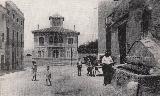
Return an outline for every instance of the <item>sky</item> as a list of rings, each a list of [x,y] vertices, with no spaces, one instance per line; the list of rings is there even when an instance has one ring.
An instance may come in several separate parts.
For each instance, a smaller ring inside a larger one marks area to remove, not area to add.
[[[37,29],[38,23],[40,27],[41,28],[46,28],[50,26],[49,20],[49,16],[51,16],[54,14],[59,14],[65,18],[64,23],[64,28],[72,29],[73,31],[74,27],[73,28],[74,24],[76,27],[76,31],[80,32],[79,41],[79,45],[89,41],[95,40],[97,38],[98,32],[98,7],[97,9],[98,4],[98,0],[10,0],[12,1],[16,4],[19,9],[24,13],[25,20],[24,31],[24,49],[33,49],[33,43],[34,45],[33,39],[33,35],[31,31]],[[6,0],[0,0],[0,4],[1,4],[4,6]]]

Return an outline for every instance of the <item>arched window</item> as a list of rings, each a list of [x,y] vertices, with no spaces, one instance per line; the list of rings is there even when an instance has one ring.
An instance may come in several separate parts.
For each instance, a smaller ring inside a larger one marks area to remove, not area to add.
[[[58,36],[57,33],[54,37],[54,43],[58,43]]]
[[[49,38],[49,43],[50,45],[53,44],[53,37],[51,35]]]
[[[62,35],[59,35],[59,43],[63,43],[63,39]]]
[[[44,46],[44,39],[45,38],[41,37],[39,39],[39,44],[40,46]]]

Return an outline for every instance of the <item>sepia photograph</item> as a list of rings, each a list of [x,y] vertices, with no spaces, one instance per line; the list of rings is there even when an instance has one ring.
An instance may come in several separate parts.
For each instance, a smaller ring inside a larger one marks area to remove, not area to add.
[[[160,0],[0,0],[0,96],[160,96]]]

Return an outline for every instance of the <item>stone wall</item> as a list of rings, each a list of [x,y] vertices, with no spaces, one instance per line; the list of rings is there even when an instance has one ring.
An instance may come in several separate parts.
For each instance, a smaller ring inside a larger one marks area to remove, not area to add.
[[[112,31],[111,45],[112,55],[118,58],[120,57],[120,47],[118,37],[119,39],[118,33],[119,35],[118,28],[118,27],[125,23],[126,23],[126,36],[123,38],[126,38],[126,54],[135,42],[140,40],[146,37],[151,33],[152,36],[157,38],[158,40],[160,26],[159,21],[160,14],[159,10],[159,6],[160,2],[156,0],[147,0],[149,1],[141,0],[139,3],[139,0],[124,0],[113,10],[112,21],[113,21],[110,27],[111,27],[111,33]],[[151,14],[151,18],[150,16]],[[134,48],[133,49],[134,51]]]

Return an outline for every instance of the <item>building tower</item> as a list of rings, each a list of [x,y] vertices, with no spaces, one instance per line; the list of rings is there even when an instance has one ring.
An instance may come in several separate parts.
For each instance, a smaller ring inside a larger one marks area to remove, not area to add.
[[[54,15],[49,17],[51,27],[63,27],[63,25],[64,17],[61,16],[57,14]]]

